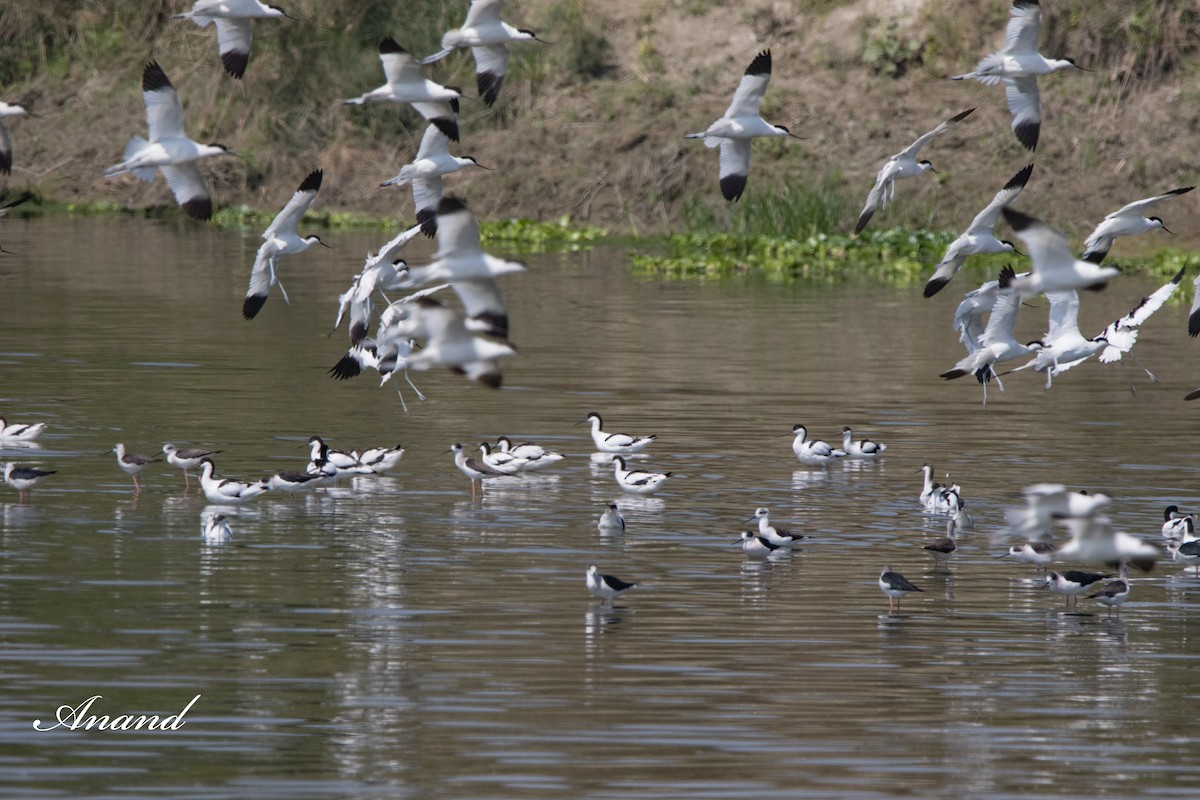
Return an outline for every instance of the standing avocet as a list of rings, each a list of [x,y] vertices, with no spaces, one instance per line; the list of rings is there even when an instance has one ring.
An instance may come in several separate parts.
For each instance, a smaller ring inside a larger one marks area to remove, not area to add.
[[[602,430],[603,421],[599,413],[590,411],[582,424],[590,424],[594,445],[599,452],[627,455],[640,453],[656,440],[656,435],[642,436],[636,436],[623,433],[608,433]]]
[[[853,433],[850,427],[844,426],[842,430],[843,442],[842,450],[852,459],[878,459],[887,448],[886,444],[867,439],[853,440]]]
[[[1171,234],[1159,216],[1143,217],[1143,213],[1156,203],[1191,191],[1196,187],[1190,186],[1172,190],[1163,194],[1133,202],[1107,215],[1086,240],[1083,260],[1098,264],[1106,257],[1116,238],[1123,236],[1137,235],[1155,229],[1161,229]]]
[[[153,181],[155,169],[161,170],[179,205],[192,218],[203,221],[211,218],[213,209],[209,189],[195,162],[204,157],[233,154],[222,144],[200,144],[190,139],[183,131],[182,108],[176,90],[160,66],[152,60],[145,65],[142,79],[143,97],[147,112],[149,141],[136,135],[126,145],[123,162],[106,169],[105,176],[112,177],[128,173],[145,182]]]
[[[1012,127],[1019,142],[1030,151],[1036,149],[1040,132],[1041,108],[1037,77],[1066,69],[1082,69],[1070,59],[1047,59],[1039,53],[1037,47],[1041,21],[1041,10],[1038,0],[1014,0],[1011,9],[1011,18],[1007,26],[1005,46],[1001,50],[985,56],[971,73],[953,76],[953,80],[975,79],[986,85],[993,85],[1004,81],[1008,106],[1013,118]]]
[[[738,201],[745,188],[749,171],[752,138],[785,136],[800,139],[783,126],[766,123],[759,114],[759,108],[770,79],[772,66],[770,49],[758,53],[747,69],[726,112],[704,132],[684,135],[689,139],[703,138],[705,146],[711,148],[720,147],[720,187],[725,200]]]
[[[256,498],[270,489],[269,484],[263,481],[251,482],[245,482],[232,479],[219,479],[214,476],[214,462],[210,459],[206,458],[201,460],[201,484],[206,497],[211,503],[226,505],[241,505]]]
[[[509,56],[508,43],[522,41],[541,41],[532,30],[516,28],[500,20],[500,12],[506,0],[472,0],[464,24],[460,28],[446,32],[441,39],[442,50],[423,59],[421,64],[428,64],[439,60],[450,54],[456,48],[470,48],[476,64],[477,91],[487,106],[491,106],[498,97],[505,74]]]
[[[436,126],[451,140],[457,142],[459,138],[457,120],[459,100],[461,93],[458,89],[443,86],[427,79],[423,75],[418,61],[390,36],[383,39],[378,48],[387,83],[361,96],[343,101],[348,105],[360,105],[373,102],[389,102],[410,104],[421,116]]]
[[[659,473],[647,471],[628,469],[624,458],[619,455],[614,455],[611,460],[614,465],[614,475],[617,483],[621,490],[629,493],[649,495],[657,491],[667,480],[673,476],[672,472]]]
[[[924,297],[929,298],[939,292],[960,270],[969,256],[1006,252],[1016,252],[1016,247],[1010,240],[997,240],[993,230],[1004,208],[1014,201],[1024,188],[1032,173],[1033,165],[1029,164],[1012,177],[1000,191],[996,193],[990,203],[974,218],[966,231],[951,243],[924,289]]]
[[[11,134],[4,122],[4,118],[22,116],[29,113],[26,108],[18,104],[11,104],[0,101],[0,173],[11,174],[12,162],[12,143]]]
[[[14,423],[8,424],[4,418],[0,418],[0,441],[19,442],[29,442],[38,438],[47,427],[47,423],[23,424]]]
[[[876,181],[869,194],[854,230],[856,235],[862,231],[879,208],[886,208],[888,200],[894,200],[895,182],[899,179],[919,176],[928,171],[936,172],[929,160],[916,161],[916,157],[922,147],[933,139],[950,131],[954,126],[972,113],[976,109],[972,108],[958,114],[942,123],[936,128],[922,135],[901,151],[891,156],[877,175]]]
[[[383,182],[381,186],[401,186],[411,181],[417,223],[421,226],[421,232],[432,238],[437,231],[436,217],[439,204],[443,196],[444,185],[441,177],[471,166],[486,169],[471,156],[453,156],[448,151],[449,138],[434,125],[429,125],[426,129],[413,162],[402,167],[397,175]]]
[[[218,49],[225,71],[234,78],[241,79],[247,66],[252,39],[251,21],[256,18],[275,18],[288,16],[283,9],[254,0],[197,0],[190,11],[175,15],[176,19],[189,18],[202,28],[215,22],[218,38]]]
[[[246,320],[254,319],[268,299],[270,287],[278,284],[284,299],[288,303],[287,293],[276,275],[280,256],[304,252],[314,243],[329,247],[315,235],[299,236],[296,230],[297,225],[315,200],[323,179],[323,171],[318,169],[311,172],[302,182],[290,200],[263,234],[264,244],[260,246],[253,266],[248,289],[243,304],[243,315]]]

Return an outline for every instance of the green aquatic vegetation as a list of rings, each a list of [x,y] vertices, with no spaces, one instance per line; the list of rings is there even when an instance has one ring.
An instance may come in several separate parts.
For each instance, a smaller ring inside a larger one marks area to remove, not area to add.
[[[610,235],[608,230],[596,227],[572,225],[570,217],[565,215],[554,221],[542,222],[525,219],[513,219],[485,222],[481,222],[481,237],[484,242],[502,244],[508,249],[535,251],[558,249],[576,250],[594,246]]]

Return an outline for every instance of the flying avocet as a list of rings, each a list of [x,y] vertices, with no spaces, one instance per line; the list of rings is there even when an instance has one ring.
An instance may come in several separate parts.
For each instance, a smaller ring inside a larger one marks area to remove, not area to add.
[[[1002,214],[1028,248],[1033,270],[1027,277],[1014,280],[1013,286],[1024,298],[1045,292],[1059,292],[1085,288],[1102,287],[1112,277],[1120,273],[1116,268],[1101,266],[1075,258],[1065,236],[1044,222],[1011,208],[1002,208]]]
[[[473,156],[453,156],[448,152],[449,140],[445,134],[434,125],[428,125],[413,162],[402,167],[397,175],[383,182],[381,186],[401,186],[411,181],[417,223],[425,235],[432,237],[437,231],[436,215],[443,193],[444,185],[441,177],[471,166],[488,169],[480,165]]]
[[[1147,217],[1143,216],[1144,212],[1157,203],[1192,191],[1196,187],[1190,186],[1172,190],[1163,194],[1133,202],[1107,215],[1086,240],[1083,260],[1098,264],[1102,262],[1118,237],[1136,235],[1155,229],[1162,229],[1168,233],[1172,233],[1165,225],[1162,219],[1156,216]]]
[[[215,23],[218,39],[218,49],[225,71],[234,78],[241,79],[247,66],[252,39],[251,21],[256,18],[276,18],[289,16],[283,9],[254,0],[197,0],[190,11],[175,15],[176,19],[189,18],[202,28]]]
[[[263,234],[264,244],[260,246],[251,273],[248,290],[243,303],[243,317],[248,320],[255,318],[268,298],[270,288],[278,283],[283,299],[288,302],[287,293],[276,275],[280,256],[304,252],[315,243],[329,248],[315,233],[301,237],[296,230],[297,225],[315,200],[322,183],[323,171],[318,169],[306,176],[290,200]]]
[[[345,100],[346,105],[360,105],[373,102],[409,103],[423,118],[435,125],[451,140],[457,142],[459,138],[457,118],[461,93],[458,89],[443,86],[425,78],[421,72],[420,63],[390,36],[382,40],[378,49],[387,83],[359,97]]]

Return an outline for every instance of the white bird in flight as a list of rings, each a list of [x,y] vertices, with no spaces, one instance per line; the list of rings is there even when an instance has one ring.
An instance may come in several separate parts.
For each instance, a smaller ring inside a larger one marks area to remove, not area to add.
[[[1156,216],[1148,217],[1142,215],[1157,202],[1191,192],[1196,187],[1190,186],[1172,190],[1163,194],[1133,202],[1107,215],[1086,240],[1083,260],[1098,264],[1106,257],[1116,238],[1123,236],[1136,235],[1155,229],[1162,229],[1168,233],[1172,233],[1165,225],[1162,219]]]
[[[856,235],[862,231],[879,208],[886,208],[888,200],[894,200],[895,182],[899,179],[919,176],[928,171],[936,172],[929,160],[916,161],[916,157],[921,149],[933,139],[952,130],[956,124],[971,114],[976,109],[972,108],[958,114],[942,123],[936,128],[922,135],[904,149],[890,157],[878,174],[874,185],[861,212],[854,231]]]
[[[477,91],[488,107],[497,100],[505,76],[509,55],[508,43],[522,41],[541,41],[532,30],[519,29],[500,20],[500,12],[506,0],[472,0],[464,24],[460,28],[446,32],[442,38],[440,51],[422,59],[421,64],[433,63],[447,56],[456,48],[470,48],[476,64]]]
[[[436,126],[451,140],[457,142],[459,138],[457,119],[461,91],[452,87],[446,87],[425,78],[421,72],[420,63],[390,36],[382,40],[378,49],[387,83],[359,97],[345,100],[346,105],[360,105],[373,102],[409,103],[421,116]]]
[[[143,97],[147,112],[149,141],[135,134],[127,144],[122,162],[107,169],[105,175],[109,178],[129,172],[142,181],[152,182],[156,168],[161,170],[178,203],[188,215],[198,220],[209,220],[212,215],[212,203],[208,187],[195,162],[202,158],[219,155],[233,155],[223,144],[199,144],[184,134],[181,105],[175,89],[159,65],[152,60],[145,65],[142,78]]]
[[[470,166],[491,169],[480,165],[473,156],[455,157],[448,152],[449,139],[436,125],[429,125],[424,134],[414,161],[402,167],[397,175],[383,182],[381,186],[400,186],[411,181],[417,222],[426,236],[433,237],[437,230],[436,214],[439,203],[443,196],[443,184],[442,177]]]
[[[801,139],[785,127],[765,122],[759,114],[759,108],[771,76],[772,62],[770,50],[764,50],[758,54],[747,69],[726,112],[704,132],[684,135],[689,139],[701,138],[708,148],[720,147],[720,170],[719,175],[721,191],[726,200],[737,201],[745,189],[750,165],[751,139],[757,137],[786,136]]]
[[[1032,272],[1027,277],[1016,279],[1012,286],[1025,298],[1044,292],[1048,293],[1089,288],[1102,288],[1110,278],[1120,273],[1115,267],[1105,267],[1075,258],[1066,237],[1046,223],[1010,208],[1003,208],[1002,213],[1017,235],[1027,245],[1032,263]]]
[[[288,203],[263,234],[264,244],[260,246],[252,270],[248,289],[243,304],[243,317],[248,320],[253,319],[259,312],[267,300],[271,286],[278,285],[286,303],[287,295],[276,274],[280,256],[303,252],[315,243],[329,248],[317,235],[299,236],[296,231],[296,227],[315,199],[322,182],[323,170],[314,170],[303,181]]]
[[[1079,296],[1074,289],[1046,292],[1050,304],[1049,325],[1041,340],[1044,344],[1032,360],[1012,372],[1033,368],[1037,372],[1047,372],[1046,390],[1051,388],[1053,378],[1081,363],[1102,350],[1108,343],[1103,334],[1089,339],[1081,334],[1078,324]]]
[[[1019,142],[1028,150],[1035,150],[1038,142],[1042,115],[1037,77],[1065,69],[1082,69],[1070,59],[1047,59],[1038,52],[1038,39],[1041,23],[1041,10],[1038,0],[1014,0],[1006,33],[1005,47],[984,57],[972,72],[951,77],[955,80],[975,79],[986,85],[994,85],[1002,81],[1005,86],[1008,106],[1013,118],[1012,127]]]
[[[995,195],[990,203],[974,218],[966,231],[951,243],[924,289],[924,297],[929,298],[939,292],[960,270],[969,256],[1007,252],[1017,252],[1012,241],[996,239],[993,230],[1003,209],[1015,200],[1024,188],[1032,174],[1033,164],[1029,164],[1021,170]]]
[[[190,11],[175,15],[175,19],[188,18],[203,28],[215,22],[218,39],[218,49],[225,71],[234,78],[241,79],[247,66],[252,39],[251,21],[256,18],[276,18],[289,16],[282,8],[265,4],[256,0],[197,0]]]

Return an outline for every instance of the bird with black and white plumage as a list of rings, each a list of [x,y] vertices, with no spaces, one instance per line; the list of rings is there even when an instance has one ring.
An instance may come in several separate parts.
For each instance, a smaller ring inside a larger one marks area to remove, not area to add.
[[[1048,537],[1051,524],[1056,520],[1077,517],[1086,517],[1099,513],[1112,504],[1112,498],[1106,494],[1083,491],[1070,491],[1064,485],[1043,483],[1030,486],[1021,491],[1027,503],[1025,507],[1011,509],[1006,512],[1006,521],[1014,534],[1026,536],[1036,540],[1044,540]]]
[[[441,199],[437,206],[438,248],[430,264],[417,267],[410,267],[407,274],[397,277],[398,288],[418,288],[437,283],[492,279],[503,275],[526,271],[525,263],[496,257],[482,250],[479,221],[462,200],[456,197],[449,196]]]
[[[190,139],[184,132],[182,110],[178,94],[162,68],[152,60],[143,68],[142,87],[148,122],[148,140],[136,135],[131,138],[125,149],[122,162],[106,169],[105,177],[113,177],[128,173],[145,182],[153,181],[156,169],[161,171],[181,208],[194,219],[205,221],[211,219],[213,208],[209,187],[195,162],[201,158],[232,154],[223,144],[200,144]]]
[[[489,442],[482,442],[479,447],[481,453],[482,461],[489,466],[507,475],[515,475],[523,471],[528,459],[519,457],[510,452],[506,452],[499,450],[494,450]]]
[[[368,93],[343,101],[347,105],[359,105],[376,102],[388,102],[409,104],[426,120],[436,126],[452,141],[459,141],[458,123],[459,99],[463,94],[457,88],[444,86],[425,78],[421,71],[421,64],[390,36],[383,39],[379,46],[379,54],[385,74],[386,83]]]
[[[56,474],[56,470],[43,470],[31,467],[18,466],[14,463],[7,462],[2,465],[4,481],[12,488],[18,491],[18,502],[22,501],[29,494],[32,487],[50,475]]]
[[[271,489],[266,481],[245,482],[234,479],[220,479],[215,476],[215,464],[211,459],[205,458],[200,462],[201,474],[201,485],[207,499],[212,503],[226,505],[240,505],[255,499]]]
[[[1190,186],[1175,189],[1162,194],[1132,202],[1107,215],[1085,240],[1083,260],[1098,264],[1102,262],[1118,237],[1136,235],[1156,229],[1162,229],[1168,233],[1172,233],[1165,225],[1162,219],[1156,216],[1145,217],[1144,213],[1157,203],[1192,191],[1196,187]]]
[[[1177,505],[1172,504],[1165,508],[1163,514],[1163,524],[1161,530],[1162,538],[1185,540],[1194,536],[1195,524],[1195,514],[1181,511]]]
[[[476,65],[476,78],[479,95],[487,106],[492,106],[498,97],[506,72],[509,55],[508,43],[535,41],[545,44],[532,30],[517,28],[500,20],[500,12],[506,0],[472,0],[465,21],[460,28],[448,31],[442,37],[440,51],[422,59],[422,64],[433,63],[447,56],[457,48],[470,48]]]
[[[771,53],[769,49],[759,53],[747,68],[730,105],[722,117],[713,123],[703,132],[684,135],[688,139],[703,139],[707,148],[720,148],[719,182],[724,199],[737,202],[745,190],[750,166],[751,142],[752,138],[785,136],[801,139],[783,126],[767,123],[760,116],[759,109],[770,79],[772,68]]]
[[[476,483],[479,483],[480,494],[483,490],[483,480],[492,478],[503,477],[507,474],[500,471],[477,459],[467,456],[462,443],[454,443],[447,452],[454,453],[455,466],[471,481],[472,497],[476,495]]]
[[[1020,195],[1032,174],[1033,168],[1032,162],[1015,174],[993,198],[985,208],[976,215],[966,230],[950,244],[923,291],[924,297],[928,298],[938,293],[961,269],[969,256],[1010,252],[1019,252],[1011,241],[998,239],[993,232],[1002,211]]]
[[[225,71],[236,79],[242,79],[247,66],[252,40],[252,20],[260,18],[276,18],[289,16],[283,9],[254,0],[197,0],[190,11],[175,15],[174,19],[188,18],[203,28],[215,22],[218,39],[218,51]]]
[[[501,453],[510,453],[517,457],[526,460],[521,468],[523,472],[538,471],[562,460],[564,456],[560,453],[548,450],[535,443],[527,442],[514,445],[506,435],[497,438],[497,447]]]
[[[189,471],[200,466],[202,460],[221,453],[221,450],[209,450],[193,448],[181,449],[174,444],[168,443],[163,445],[162,450],[166,458],[167,463],[182,470],[185,477],[185,489],[190,489],[190,480]]]
[[[604,423],[600,414],[594,411],[588,413],[585,419],[577,424],[591,424],[591,435],[596,450],[603,453],[615,453],[623,455],[639,454],[655,441],[658,435],[639,436],[622,433],[609,433],[601,429]]]
[[[37,439],[47,428],[47,423],[41,422],[32,424],[20,423],[7,423],[4,418],[0,418],[0,442],[10,443],[15,442],[30,442]]]
[[[1023,544],[1010,546],[1008,550],[996,558],[1012,557],[1020,563],[1034,565],[1040,573],[1053,561],[1056,550],[1055,544],[1049,542],[1031,540]]]
[[[844,426],[842,430],[843,442],[842,449],[850,459],[878,459],[887,448],[886,444],[867,439],[853,440],[853,430],[848,426]]]
[[[1143,370],[1153,383],[1158,383],[1158,379],[1132,352],[1132,347],[1136,344],[1141,326],[1166,303],[1179,287],[1185,268],[1181,268],[1172,279],[1154,292],[1142,298],[1136,306],[1127,314],[1109,324],[1095,339],[1103,339],[1106,345],[1099,354],[1100,363],[1121,362],[1123,354],[1128,354]],[[1129,382],[1131,392],[1136,394],[1133,384]]]
[[[274,219],[262,236],[264,243],[259,247],[249,280],[249,286],[243,302],[243,317],[247,320],[253,319],[260,311],[268,298],[270,288],[278,283],[284,302],[289,302],[286,291],[278,278],[277,272],[280,256],[304,252],[314,244],[330,247],[314,234],[300,236],[295,229],[315,200],[323,179],[323,170],[317,169],[307,175],[289,201]]]
[[[599,519],[597,525],[598,529],[611,531],[615,530],[624,531],[626,528],[626,522],[619,509],[617,503],[609,503]]]
[[[935,138],[947,133],[976,109],[971,108],[948,119],[932,130],[922,135],[901,151],[891,156],[878,173],[873,187],[870,192],[853,231],[856,235],[864,229],[878,209],[886,209],[889,200],[894,200],[895,184],[898,179],[920,176],[928,171],[937,172],[929,160],[916,161],[916,157],[921,149]]]
[[[806,534],[795,534],[786,529],[771,525],[769,507],[759,507],[747,521],[757,521],[759,526],[758,535],[775,546],[793,548],[797,546],[801,540],[809,538]]]
[[[203,518],[202,537],[206,544],[222,544],[232,540],[232,530],[225,515],[212,513]]]
[[[987,383],[994,378],[1003,393],[1004,389],[999,377],[995,374],[994,365],[1033,354],[1039,351],[1045,346],[1042,340],[1034,340],[1024,344],[1016,340],[1014,333],[1015,320],[1021,304],[1019,294],[1011,287],[1017,273],[1007,264],[1001,271],[992,296],[992,306],[987,325],[979,335],[974,349],[952,369],[939,375],[944,379],[955,379],[973,373],[983,388],[983,405],[987,405]],[[968,335],[964,327],[963,336]]]
[[[1131,591],[1131,584],[1123,575],[1118,578],[1104,585],[1098,592],[1088,595],[1088,599],[1094,599],[1108,608],[1108,612],[1110,619],[1115,608],[1119,618],[1121,606],[1129,599]]]
[[[752,531],[743,531],[738,539],[733,544],[740,544],[745,554],[755,557],[766,557],[776,553],[787,552],[790,548],[773,543]]]
[[[649,471],[628,469],[624,457],[619,455],[613,455],[612,460],[616,482],[622,491],[635,494],[652,494],[662,487],[665,482],[673,476],[672,472],[659,473]]]
[[[1038,40],[1041,24],[1041,10],[1038,0],[1014,0],[1011,9],[1011,18],[1007,26],[1005,45],[1002,49],[985,56],[970,73],[953,76],[953,80],[975,79],[988,86],[1004,82],[1008,107],[1013,118],[1012,127],[1019,142],[1028,150],[1035,150],[1038,143],[1042,114],[1037,77],[1066,69],[1082,69],[1070,59],[1047,59],[1038,52]]]
[[[6,118],[24,116],[30,113],[24,106],[17,104],[10,104],[0,100],[0,173],[8,175],[12,172],[13,147],[11,133],[4,121]]]
[[[900,601],[909,594],[923,591],[900,573],[893,570],[891,566],[884,566],[878,580],[879,589],[889,598],[889,612],[900,610]]]
[[[1095,573],[1077,570],[1068,570],[1063,572],[1051,571],[1047,573],[1047,581],[1042,585],[1053,593],[1065,597],[1066,608],[1070,608],[1077,601],[1078,597],[1103,580],[1113,577],[1111,573]]]
[[[297,492],[308,490],[324,484],[327,477],[324,473],[318,471],[314,472],[300,472],[285,470],[273,474],[267,481],[271,490],[287,492],[293,499]]]
[[[792,447],[794,454],[800,462],[812,466],[825,466],[836,460],[847,456],[847,452],[839,448],[835,448],[822,440],[808,439],[806,427],[802,424],[795,424],[792,429],[793,440]]]
[[[957,527],[955,519],[951,518],[947,523],[946,536],[938,538],[923,546],[923,549],[931,555],[937,563],[944,564],[957,552],[958,548],[956,537]]]
[[[398,256],[406,245],[420,234],[422,228],[418,225],[400,232],[376,252],[368,254],[362,271],[356,275],[349,289],[338,297],[338,313],[333,327],[335,331],[340,325],[343,318],[348,318],[351,344],[356,345],[368,334],[374,313],[376,292],[383,290],[396,278],[400,269],[406,267],[406,261]]]
[[[401,443],[397,443],[394,447],[382,447],[370,448],[357,455],[359,462],[368,467],[376,474],[383,474],[393,469],[401,460],[405,451]]]
[[[1006,207],[1000,211],[1018,237],[1028,247],[1032,268],[1028,276],[1014,280],[1012,286],[1025,298],[1042,293],[1102,288],[1109,279],[1119,274],[1119,269],[1099,265],[1075,258],[1066,236],[1048,224],[1014,209]]]
[[[443,197],[444,186],[442,177],[472,166],[484,169],[492,169],[479,164],[473,156],[454,156],[449,153],[449,139],[436,125],[429,125],[426,129],[413,162],[402,167],[396,176],[381,183],[381,187],[392,186],[402,186],[406,183],[411,183],[417,222],[425,236],[433,237],[437,231],[437,216],[439,204]]]
[[[310,447],[310,463],[306,471],[314,473],[316,465],[326,462],[336,468],[338,476],[345,475],[375,474],[373,470],[362,463],[357,454],[333,449],[319,436],[313,435],[305,444]]]
[[[33,198],[35,196],[30,192],[24,192],[13,199],[0,202],[0,217],[6,216],[11,209],[24,203]],[[5,253],[11,255],[16,255],[11,251],[6,250],[0,245],[0,253]],[[4,427],[1,423],[0,427]]]
[[[1167,551],[1172,560],[1187,565],[1195,565],[1195,574],[1200,576],[1200,540],[1193,539],[1189,541],[1177,540],[1172,539],[1167,542]]]
[[[116,443],[108,453],[115,453],[118,467],[128,475],[132,477],[135,485],[135,492],[140,492],[141,487],[138,475],[147,467],[154,463],[164,460],[158,457],[153,457],[138,453],[129,452],[123,443]]]
[[[1039,341],[1043,344],[1033,354],[1033,358],[1020,367],[1015,368],[1010,372],[1017,372],[1032,368],[1037,372],[1044,372],[1047,378],[1045,388],[1049,390],[1055,377],[1087,360],[1109,345],[1103,334],[1092,338],[1085,337],[1078,327],[1079,294],[1074,290],[1048,292],[1046,296],[1050,305],[1048,330]]]
[[[594,597],[600,599],[606,603],[610,603],[618,597],[638,585],[636,582],[627,582],[612,575],[601,574],[595,564],[590,564],[587,569],[586,578],[588,592]]]

